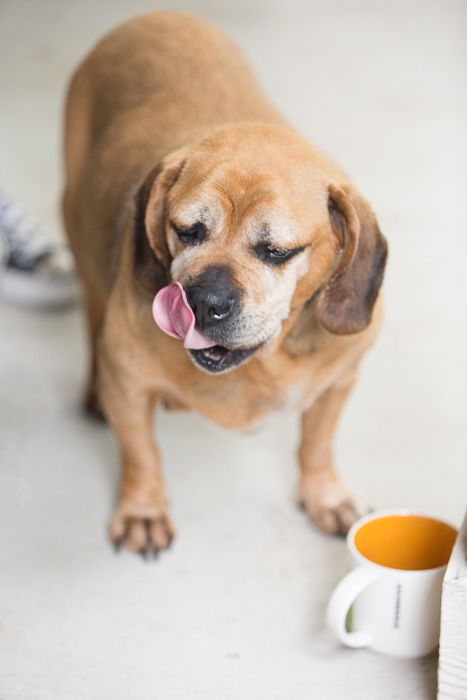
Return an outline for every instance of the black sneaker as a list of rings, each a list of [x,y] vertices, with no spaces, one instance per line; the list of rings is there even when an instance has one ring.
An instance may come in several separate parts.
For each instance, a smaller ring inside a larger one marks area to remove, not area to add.
[[[32,308],[48,309],[66,306],[76,301],[78,294],[78,287],[73,271],[72,259],[68,250],[62,246],[52,244],[45,239],[40,229],[29,223],[24,213],[0,189],[0,301],[11,304]]]

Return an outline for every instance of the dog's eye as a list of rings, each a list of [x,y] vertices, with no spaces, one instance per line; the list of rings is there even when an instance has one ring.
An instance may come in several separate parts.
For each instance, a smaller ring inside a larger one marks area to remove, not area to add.
[[[292,249],[279,248],[267,243],[261,243],[255,246],[254,251],[255,255],[264,262],[274,265],[281,265],[303,250],[304,250],[304,246],[299,247]]]
[[[181,241],[187,245],[196,245],[202,242],[205,238],[207,233],[207,229],[205,224],[201,222],[197,222],[190,226],[181,226],[171,221],[171,226]]]

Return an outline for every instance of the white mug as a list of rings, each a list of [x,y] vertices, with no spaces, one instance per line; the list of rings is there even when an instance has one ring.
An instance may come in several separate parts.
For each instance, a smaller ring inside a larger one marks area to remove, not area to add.
[[[354,567],[337,585],[328,604],[327,615],[328,625],[345,645],[352,647],[368,647],[376,651],[400,657],[411,658],[427,655],[437,649],[439,640],[440,614],[442,580],[457,533],[456,529],[447,523],[419,513],[401,509],[373,513],[357,521],[348,532],[347,541]]]

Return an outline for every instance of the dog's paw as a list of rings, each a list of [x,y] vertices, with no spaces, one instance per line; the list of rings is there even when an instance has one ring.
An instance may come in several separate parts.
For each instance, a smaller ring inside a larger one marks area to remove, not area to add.
[[[126,504],[118,507],[109,526],[109,536],[116,550],[119,551],[122,547],[138,553],[145,559],[151,556],[156,558],[161,550],[169,548],[175,535],[175,531],[169,516],[158,509],[144,509]]]
[[[350,490],[333,475],[319,474],[314,475],[310,473],[301,481],[299,496],[299,503],[320,530],[328,534],[345,535],[356,520],[371,511],[369,504]]]

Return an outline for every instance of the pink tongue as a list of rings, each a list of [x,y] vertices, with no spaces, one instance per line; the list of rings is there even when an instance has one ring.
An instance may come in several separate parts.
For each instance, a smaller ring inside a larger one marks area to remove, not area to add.
[[[175,282],[161,289],[156,295],[153,302],[152,309],[153,317],[159,328],[169,335],[175,338],[184,339],[184,347],[191,349],[201,349],[211,347],[217,344],[195,329],[195,316],[188,302],[183,286],[179,283]]]

